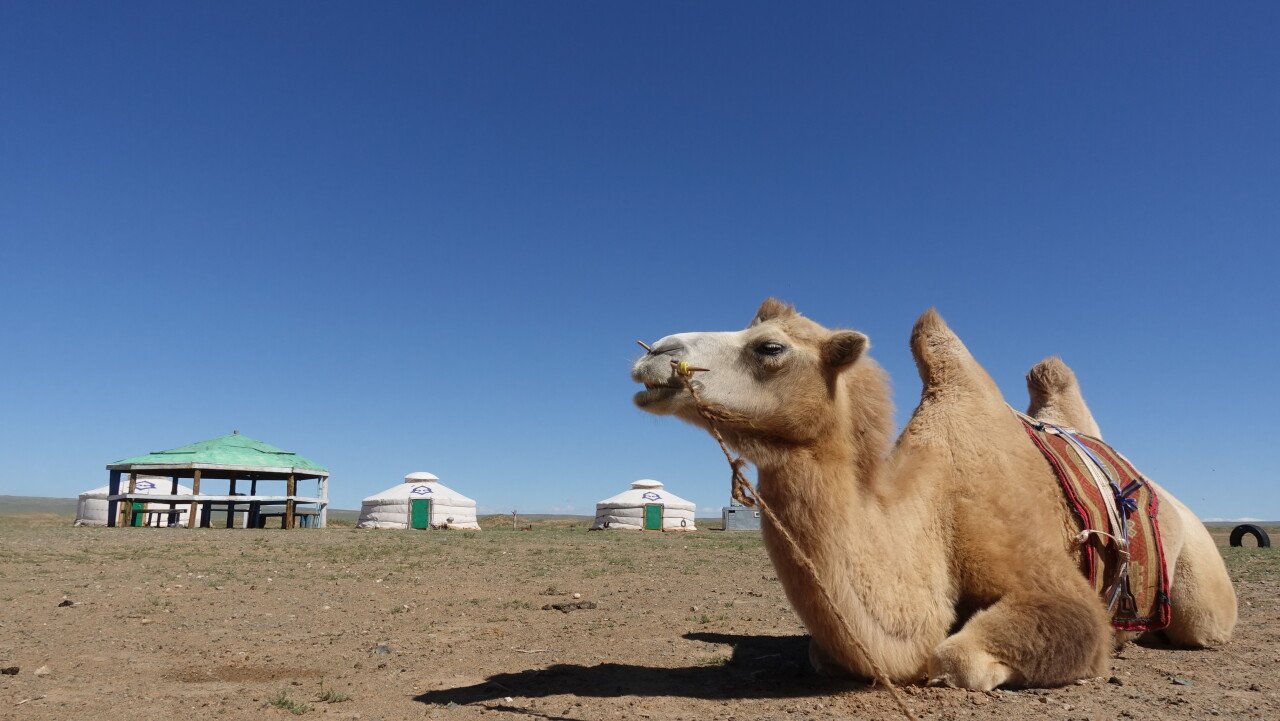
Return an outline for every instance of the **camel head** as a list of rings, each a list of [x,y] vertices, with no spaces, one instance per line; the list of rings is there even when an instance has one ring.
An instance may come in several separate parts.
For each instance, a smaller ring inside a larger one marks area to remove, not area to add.
[[[681,333],[660,338],[632,367],[632,378],[646,387],[633,398],[639,408],[658,415],[672,415],[704,428],[707,424],[697,411],[691,395],[671,363],[682,361],[708,370],[696,373],[692,380],[702,401],[730,442],[739,446],[749,440],[787,444],[804,443],[831,429],[839,420],[836,398],[839,378],[859,361],[870,344],[866,335],[850,330],[830,330],[800,315],[792,306],[771,298],[764,301],[748,328],[738,331]]]

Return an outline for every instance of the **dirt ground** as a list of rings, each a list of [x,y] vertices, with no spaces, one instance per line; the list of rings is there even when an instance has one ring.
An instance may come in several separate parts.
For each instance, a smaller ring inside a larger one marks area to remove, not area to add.
[[[900,719],[885,690],[816,678],[806,667],[807,639],[783,597],[756,533],[585,532],[583,524],[542,524],[530,531],[492,528],[479,533],[304,530],[94,529],[0,521],[0,667],[18,667],[16,675],[0,675],[0,719],[135,718],[287,718],[296,715],[348,719]],[[1241,599],[1241,621],[1235,641],[1223,649],[1197,652],[1131,645],[1114,659],[1113,677],[1057,689],[982,692],[906,687],[909,702],[921,719],[1280,719],[1280,549],[1224,549]],[[595,607],[560,612],[544,605],[591,601]]]

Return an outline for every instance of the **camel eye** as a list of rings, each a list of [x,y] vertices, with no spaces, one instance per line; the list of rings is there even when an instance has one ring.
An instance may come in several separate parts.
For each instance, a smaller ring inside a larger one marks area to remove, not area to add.
[[[755,352],[760,355],[771,357],[775,357],[781,354],[786,350],[786,346],[780,343],[771,341],[767,341],[755,346]]]

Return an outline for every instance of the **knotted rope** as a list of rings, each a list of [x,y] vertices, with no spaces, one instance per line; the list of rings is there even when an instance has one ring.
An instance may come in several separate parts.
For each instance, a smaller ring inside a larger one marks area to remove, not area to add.
[[[841,625],[846,636],[870,667],[874,681],[887,689],[898,707],[910,721],[919,721],[906,703],[903,696],[855,633],[823,581],[814,563],[802,549],[787,527],[772,511],[742,471],[747,462],[743,459],[734,457],[718,428],[712,414],[705,406],[692,381],[695,372],[708,372],[710,369],[693,367],[687,361],[671,361],[673,371],[690,393],[698,412],[706,422],[710,432],[719,445],[732,470],[731,493],[732,498],[746,507],[757,507],[763,515],[779,533],[789,547],[793,555],[810,575],[824,600]]]

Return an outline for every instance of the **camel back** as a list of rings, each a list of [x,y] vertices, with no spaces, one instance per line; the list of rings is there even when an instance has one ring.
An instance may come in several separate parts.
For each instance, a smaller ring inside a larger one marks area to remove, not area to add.
[[[1153,488],[1126,458],[1098,439],[1077,433],[1071,436],[1088,451],[1082,450],[1063,434],[1071,432],[1019,415],[1027,433],[1049,462],[1083,532],[1082,571],[1111,610],[1113,627],[1118,630],[1138,632],[1165,628],[1170,620],[1169,579],[1158,522],[1159,499]],[[1110,512],[1096,475],[1098,470],[1105,474],[1103,485],[1113,496]],[[1129,559],[1127,565],[1114,538],[1128,538]],[[1113,512],[1123,528],[1115,527]]]

